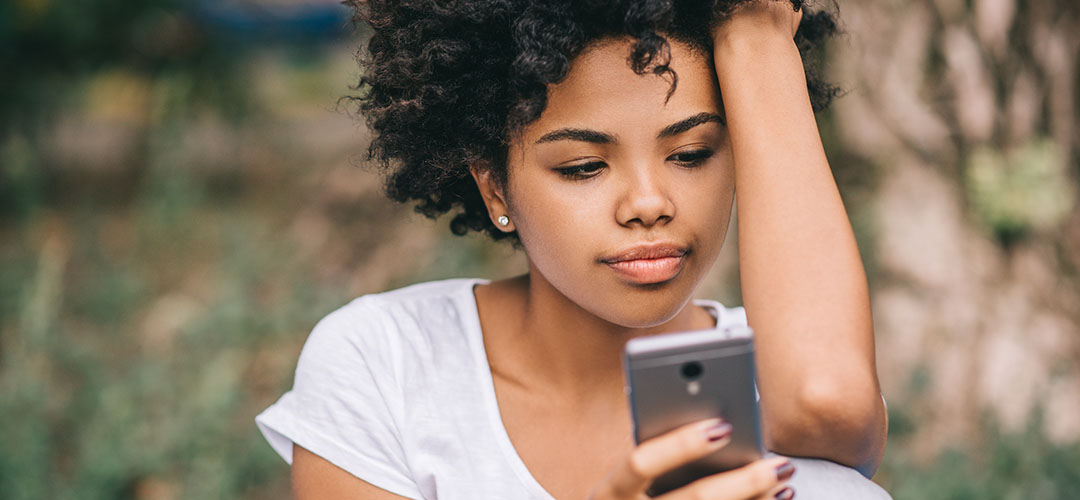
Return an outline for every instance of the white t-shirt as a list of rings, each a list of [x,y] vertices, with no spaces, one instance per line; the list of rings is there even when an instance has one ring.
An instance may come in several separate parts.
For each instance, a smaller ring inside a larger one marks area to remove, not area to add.
[[[483,280],[457,279],[420,284],[381,294],[362,296],[328,315],[315,326],[300,355],[293,388],[256,418],[256,423],[273,448],[290,464],[294,442],[370,484],[412,499],[553,499],[531,474],[514,449],[501,420],[483,342],[473,287]],[[698,300],[717,320],[718,328],[746,324],[745,311],[741,308],[726,308],[716,301]]]

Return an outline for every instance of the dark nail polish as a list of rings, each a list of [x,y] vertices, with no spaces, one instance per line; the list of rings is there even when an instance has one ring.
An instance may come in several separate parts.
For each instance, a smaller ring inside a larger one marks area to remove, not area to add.
[[[776,470],[777,479],[780,481],[785,481],[789,479],[794,475],[795,471],[795,466],[790,462],[785,462],[777,467]]]
[[[795,497],[795,493],[793,489],[789,487],[785,487],[785,488],[778,492],[774,497],[775,499],[780,500],[791,500]]]
[[[713,442],[718,441],[727,437],[732,433],[732,426],[725,422],[721,422],[706,429],[706,436],[709,442]]]

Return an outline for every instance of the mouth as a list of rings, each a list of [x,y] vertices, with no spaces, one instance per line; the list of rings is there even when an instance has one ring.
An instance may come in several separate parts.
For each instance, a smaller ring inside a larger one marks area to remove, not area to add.
[[[632,283],[642,285],[659,284],[670,280],[677,276],[683,267],[687,256],[690,252],[688,247],[671,244],[649,244],[635,246],[615,253],[609,256],[601,258],[600,262],[617,272],[624,279]]]

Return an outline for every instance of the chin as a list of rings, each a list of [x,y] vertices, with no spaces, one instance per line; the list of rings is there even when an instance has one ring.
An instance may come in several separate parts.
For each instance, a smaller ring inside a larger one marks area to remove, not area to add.
[[[674,297],[662,292],[653,293],[634,294],[609,302],[603,310],[593,311],[597,316],[609,322],[623,327],[640,329],[657,327],[671,320],[680,313],[690,300],[690,293],[684,296]],[[614,303],[615,307],[611,307]]]

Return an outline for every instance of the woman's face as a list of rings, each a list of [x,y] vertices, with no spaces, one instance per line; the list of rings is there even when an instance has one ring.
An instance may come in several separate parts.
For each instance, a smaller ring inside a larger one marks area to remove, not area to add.
[[[550,88],[546,111],[510,143],[505,206],[530,260],[533,280],[541,280],[589,312],[612,323],[628,327],[653,327],[669,320],[682,310],[714,261],[724,241],[734,194],[734,171],[727,130],[720,122],[722,107],[711,61],[679,42],[671,42],[672,66],[678,77],[677,89],[668,101],[669,79],[635,74],[627,64],[630,41],[608,39],[593,46],[576,58],[565,81]]]

